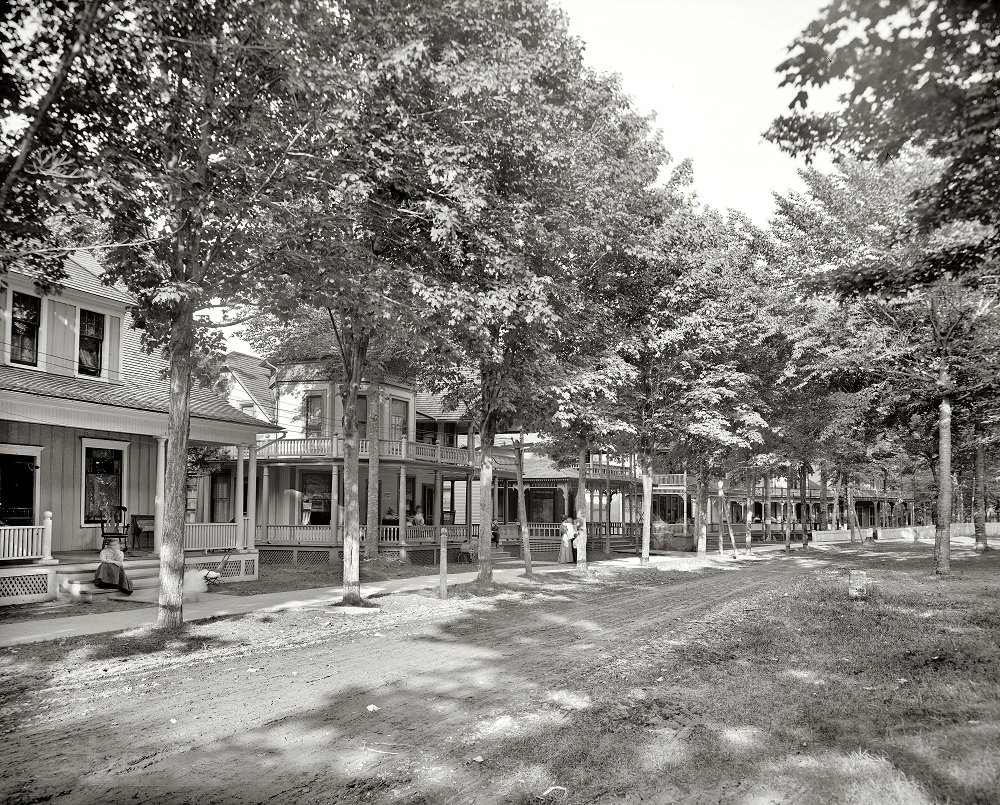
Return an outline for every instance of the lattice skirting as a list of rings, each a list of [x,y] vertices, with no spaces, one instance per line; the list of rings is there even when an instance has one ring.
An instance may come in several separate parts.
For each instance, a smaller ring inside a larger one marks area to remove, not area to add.
[[[0,606],[51,600],[56,599],[56,578],[55,565],[50,568],[14,568],[7,570],[0,570]]]
[[[202,569],[220,572],[222,583],[254,580],[258,579],[258,555],[252,552],[230,555],[220,570],[219,566],[223,556],[208,556],[188,555],[185,559],[186,570],[198,570]]]
[[[260,567],[277,567],[284,566],[321,564],[331,562],[341,562],[343,557],[342,548],[311,548],[295,546],[273,546],[265,548],[258,548]]]

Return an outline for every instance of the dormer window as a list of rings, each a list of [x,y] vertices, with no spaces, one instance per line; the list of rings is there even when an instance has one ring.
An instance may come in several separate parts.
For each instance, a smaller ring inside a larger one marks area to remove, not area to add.
[[[13,291],[12,298],[11,321],[11,348],[10,359],[12,363],[34,366],[38,364],[39,329],[41,317],[41,298]]]
[[[78,372],[83,375],[100,377],[102,371],[102,361],[105,332],[105,315],[84,309],[80,309],[79,347]]]

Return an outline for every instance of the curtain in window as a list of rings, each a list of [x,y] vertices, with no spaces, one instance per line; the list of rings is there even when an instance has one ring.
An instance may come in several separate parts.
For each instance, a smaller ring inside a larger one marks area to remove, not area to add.
[[[102,349],[104,337],[104,315],[81,309],[80,314],[80,325],[78,370],[82,375],[100,376],[102,368]]]
[[[40,321],[40,312],[41,300],[36,297],[14,292],[12,296],[12,318],[11,361],[17,363],[29,365],[37,365],[38,347],[38,337]]]

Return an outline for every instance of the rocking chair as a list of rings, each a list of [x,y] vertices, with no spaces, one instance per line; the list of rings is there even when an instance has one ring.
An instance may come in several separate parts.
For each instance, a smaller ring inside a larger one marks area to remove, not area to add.
[[[102,510],[101,529],[102,542],[101,551],[112,541],[118,540],[123,554],[128,552],[128,539],[130,531],[127,515],[127,507],[119,505],[117,506],[109,506]]]

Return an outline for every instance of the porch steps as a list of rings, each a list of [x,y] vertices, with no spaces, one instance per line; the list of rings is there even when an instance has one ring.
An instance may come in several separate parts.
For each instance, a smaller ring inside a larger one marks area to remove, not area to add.
[[[94,574],[98,566],[98,561],[62,565],[57,572],[57,595],[81,601],[90,602],[98,597],[120,592],[113,588],[99,588],[93,582]],[[126,561],[126,570],[135,590],[159,586],[159,559]]]

